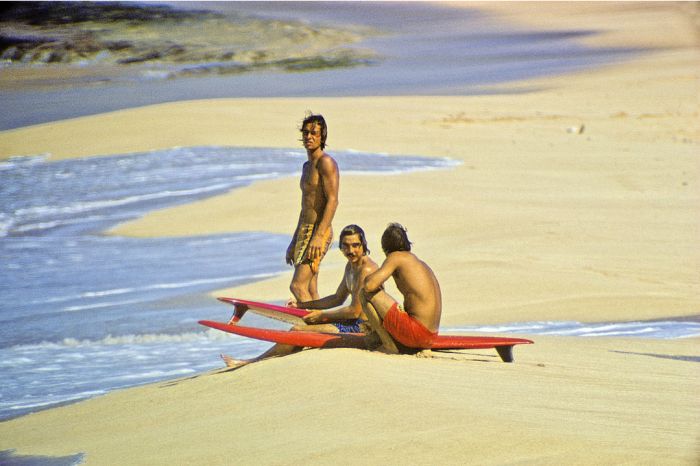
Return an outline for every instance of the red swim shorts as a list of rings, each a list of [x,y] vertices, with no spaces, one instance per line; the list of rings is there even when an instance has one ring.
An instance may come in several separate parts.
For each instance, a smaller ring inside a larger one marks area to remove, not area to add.
[[[429,331],[426,327],[399,308],[398,302],[394,304],[386,314],[383,323],[383,327],[400,343],[405,346],[412,348],[430,348],[433,340],[437,334]]]

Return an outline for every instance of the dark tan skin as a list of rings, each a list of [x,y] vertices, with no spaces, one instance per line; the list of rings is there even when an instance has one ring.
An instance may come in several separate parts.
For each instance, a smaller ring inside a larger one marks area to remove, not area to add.
[[[437,332],[440,321],[442,306],[440,286],[434,273],[430,267],[411,252],[397,251],[388,254],[386,259],[379,269],[367,277],[364,284],[364,296],[375,308],[382,320],[388,311],[397,301],[383,290],[383,285],[389,278],[393,278],[404,299],[403,305],[404,311],[432,332]]]
[[[295,307],[307,309],[317,309],[304,317],[305,325],[296,325],[290,330],[299,331],[310,331],[330,333],[339,333],[338,328],[329,323],[362,317],[364,320],[361,295],[366,277],[377,270],[378,266],[369,256],[365,255],[363,247],[358,234],[344,236],[339,243],[341,251],[348,261],[343,277],[335,293],[318,300],[296,303]],[[294,353],[302,349],[289,345],[277,344],[255,359],[239,360],[223,354],[221,356],[227,366],[234,368],[253,362],[272,357],[278,357]],[[350,305],[331,309],[343,304],[349,295],[351,299]]]
[[[307,250],[307,259],[312,260],[321,256],[325,245],[325,236],[331,227],[332,221],[338,206],[339,173],[336,161],[321,149],[321,131],[317,124],[309,123],[302,128],[302,140],[307,153],[308,160],[304,164],[300,184],[302,194],[301,201],[301,209],[296,230],[286,253],[286,262],[293,266],[293,255],[297,231],[302,223],[316,225],[315,231]],[[311,301],[319,298],[317,283],[318,271],[313,271],[309,263],[296,266],[290,289],[296,301]]]
[[[307,309],[322,309],[313,311],[303,318],[309,324],[316,324],[360,318],[367,320],[363,313],[361,298],[362,288],[366,277],[377,270],[378,266],[365,252],[358,234],[344,236],[340,242],[340,249],[348,261],[345,268],[344,276],[335,293],[318,300],[296,303],[296,307]],[[339,306],[345,302],[348,296],[352,297],[349,306],[330,309]],[[337,328],[333,326],[328,326],[333,328],[333,333],[337,333]]]

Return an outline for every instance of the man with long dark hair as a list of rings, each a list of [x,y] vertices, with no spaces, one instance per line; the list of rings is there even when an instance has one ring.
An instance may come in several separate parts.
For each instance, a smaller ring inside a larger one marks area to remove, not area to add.
[[[336,161],[324,151],[327,137],[327,125],[322,115],[308,114],[301,125],[302,142],[307,152],[308,160],[304,163],[300,183],[302,194],[300,216],[295,231],[286,253],[286,262],[295,267],[294,275],[290,286],[295,301],[311,301],[319,298],[318,289],[318,277],[320,264],[332,241],[332,221],[338,205],[339,173]]]
[[[366,277],[378,269],[377,264],[370,258],[364,231],[358,225],[349,225],[340,232],[339,247],[347,261],[343,277],[335,293],[321,299],[306,301],[299,301],[293,304],[299,308],[314,310],[304,317],[305,324],[295,325],[291,330],[298,331],[311,331],[329,333],[365,332],[369,330],[360,297]],[[226,355],[221,355],[228,367],[236,367],[263,359],[287,355],[298,351],[302,348],[281,344],[277,344],[257,358],[246,360],[238,360]],[[348,306],[342,306],[349,296],[351,300]]]

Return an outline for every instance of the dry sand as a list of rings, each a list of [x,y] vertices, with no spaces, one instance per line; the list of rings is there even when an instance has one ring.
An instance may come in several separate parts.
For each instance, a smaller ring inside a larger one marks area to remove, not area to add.
[[[204,374],[198,377],[135,388],[0,424],[0,449],[15,448],[22,454],[65,456],[85,452],[88,465],[153,464],[286,464],[421,464],[434,465],[480,464],[697,464],[698,361],[676,360],[671,356],[691,354],[698,341],[650,341],[540,337],[534,346],[519,349],[515,365],[501,363],[492,351],[471,351],[457,360],[391,356],[351,349],[305,351],[296,355],[262,362],[233,371]]]
[[[698,149],[700,60],[696,3],[481,4],[486,11],[543,28],[605,29],[610,31],[592,39],[597,45],[654,47],[652,51],[627,63],[586,72],[516,84],[527,94],[454,97],[251,99],[178,102],[0,132],[0,156],[48,153],[54,158],[110,154],[190,145],[297,146],[296,125],[307,108],[324,114],[329,122],[329,151],[346,149],[455,158],[463,162],[457,169],[392,176],[341,176],[341,203],[334,225],[358,223],[365,227],[378,260],[378,237],[388,221],[404,222],[418,254],[434,268],[442,284],[445,306],[442,325],[544,320],[633,320],[697,315],[700,302],[700,195]],[[698,464],[698,339],[666,341],[537,337],[535,346],[517,348],[515,365],[499,363],[492,352],[473,352],[454,360],[394,357],[351,350],[311,351],[226,372],[128,390],[0,424],[0,450],[16,448],[20,454],[65,455],[86,452],[88,464],[306,464],[349,463],[505,464]],[[251,230],[290,233],[298,212],[297,178],[261,182],[216,198],[155,213],[115,228],[111,233],[144,236],[182,235]],[[223,292],[253,299],[285,299],[288,275]],[[321,277],[321,292],[332,292],[340,276],[343,258],[332,251]]]

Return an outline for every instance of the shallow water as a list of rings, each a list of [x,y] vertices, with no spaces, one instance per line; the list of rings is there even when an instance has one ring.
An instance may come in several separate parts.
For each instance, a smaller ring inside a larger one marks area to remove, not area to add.
[[[0,163],[0,292],[4,298],[0,302],[0,419],[99,394],[113,389],[185,375],[220,366],[218,353],[232,350],[239,357],[252,356],[270,346],[202,328],[196,321],[204,318],[226,320],[230,312],[226,306],[206,296],[206,292],[269,277],[287,269],[283,256],[291,236],[257,232],[177,238],[128,238],[101,234],[116,223],[142,216],[149,211],[224,193],[257,180],[298,174],[306,157],[305,151],[280,149],[216,147],[192,147],[125,155],[47,162],[44,157],[19,158]],[[356,152],[333,152],[342,173],[385,173],[389,175],[415,170],[448,169],[458,163],[444,158],[394,157]]]
[[[297,174],[305,155],[299,151],[205,147],[49,163],[42,156],[0,162],[0,350],[0,420],[134,385],[192,374],[221,366],[218,354],[226,351],[245,358],[261,352],[270,345],[202,328],[195,323],[200,318],[226,320],[230,310],[202,293],[274,275],[287,268],[282,259],[289,236],[253,233],[170,239],[137,239],[102,236],[103,229],[153,210],[222,193],[255,180]],[[593,30],[547,33],[501,24],[467,9],[456,10],[435,4],[362,2],[356,3],[220,3],[216,8],[233,8],[254,13],[330,23],[339,22],[379,28],[385,33],[359,45],[372,48],[384,57],[376,66],[311,73],[260,72],[243,75],[160,80],[147,76],[135,81],[113,81],[103,85],[43,92],[0,92],[4,110],[0,115],[0,129],[160,102],[202,98],[231,97],[396,95],[409,94],[440,95],[485,93],[485,85],[579,70],[626,59],[640,50],[595,48],[580,45],[577,39],[597,32]],[[475,327],[445,328],[440,331],[674,338],[699,335],[697,326],[689,322],[599,324],[549,322]],[[452,161],[352,153],[335,153],[343,171],[397,171],[451,166]]]
[[[4,466],[70,466],[83,464],[85,458],[85,454],[78,454],[60,457],[43,456],[33,455],[24,455],[16,454],[14,450],[6,450],[4,451],[0,451],[0,464]]]
[[[547,335],[593,337],[620,337],[669,339],[678,338],[687,338],[700,336],[700,322],[689,320],[656,320],[654,321],[622,322],[585,323],[570,321],[529,322],[484,326],[467,326],[451,327],[443,331],[454,333],[484,332],[489,333],[509,333],[533,335]]]

